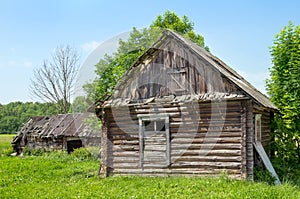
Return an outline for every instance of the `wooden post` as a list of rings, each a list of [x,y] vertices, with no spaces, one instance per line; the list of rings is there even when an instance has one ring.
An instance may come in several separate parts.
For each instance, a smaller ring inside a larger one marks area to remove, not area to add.
[[[251,100],[246,100],[248,101],[245,101],[244,105],[246,108],[246,155],[247,173],[247,179],[252,180],[253,180],[253,176],[254,160],[253,144],[254,138],[254,126],[253,105]]]
[[[168,168],[171,164],[171,156],[170,149],[171,151],[170,143],[171,139],[170,138],[169,121],[169,117],[166,117],[165,122],[166,139],[166,152],[167,164]]]
[[[139,165],[141,169],[143,169],[144,155],[144,139],[143,126],[143,122],[141,118],[139,118],[139,151],[140,149],[139,154]]]
[[[101,147],[101,159],[99,172],[102,177],[107,177],[108,175],[108,132],[109,134],[108,127],[108,117],[106,111],[107,110],[103,110],[102,114],[102,130]]]
[[[242,101],[241,106],[241,133],[242,131],[241,140],[241,154],[242,158],[241,171],[241,177],[242,179],[246,179],[247,177],[247,152],[246,148],[247,144],[246,140],[247,138],[247,110],[245,101]]]

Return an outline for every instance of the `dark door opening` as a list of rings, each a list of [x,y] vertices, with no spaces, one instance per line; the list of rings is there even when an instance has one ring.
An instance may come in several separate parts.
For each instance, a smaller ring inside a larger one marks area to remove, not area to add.
[[[82,143],[82,141],[80,140],[69,140],[71,141],[67,141],[67,152],[70,153],[74,151],[74,150],[83,146]]]

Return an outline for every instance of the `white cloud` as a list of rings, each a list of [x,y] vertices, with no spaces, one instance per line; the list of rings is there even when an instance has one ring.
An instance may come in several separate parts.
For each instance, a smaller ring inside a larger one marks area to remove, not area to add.
[[[92,41],[90,42],[88,42],[81,45],[81,47],[84,51],[88,52],[92,51],[98,47],[100,43],[101,42]]]

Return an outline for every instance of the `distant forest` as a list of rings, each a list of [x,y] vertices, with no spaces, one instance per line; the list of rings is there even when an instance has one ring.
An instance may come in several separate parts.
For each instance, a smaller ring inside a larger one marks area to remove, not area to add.
[[[7,133],[15,133],[21,128],[23,124],[29,120],[29,118],[34,116],[49,115],[57,114],[57,106],[53,103],[26,102],[24,103],[22,102],[11,102],[11,103],[4,105],[0,104],[0,134]]]

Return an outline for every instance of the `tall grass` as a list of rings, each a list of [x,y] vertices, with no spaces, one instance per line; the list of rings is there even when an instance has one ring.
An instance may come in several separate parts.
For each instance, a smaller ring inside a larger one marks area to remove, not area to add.
[[[10,155],[13,151],[11,145],[11,143],[15,135],[16,134],[0,134],[0,157],[3,156]]]
[[[0,156],[0,198],[101,198],[296,198],[300,198],[300,188],[287,184],[280,186],[271,186],[265,183],[258,183],[243,181],[229,179],[225,174],[218,178],[180,177],[140,177],[136,176],[128,177],[111,177],[104,179],[98,177],[99,161],[93,158],[87,157],[85,152],[77,152],[77,154],[69,155],[64,152],[53,152],[37,156],[25,156],[25,158],[5,156]],[[79,154],[85,154],[83,159]]]

